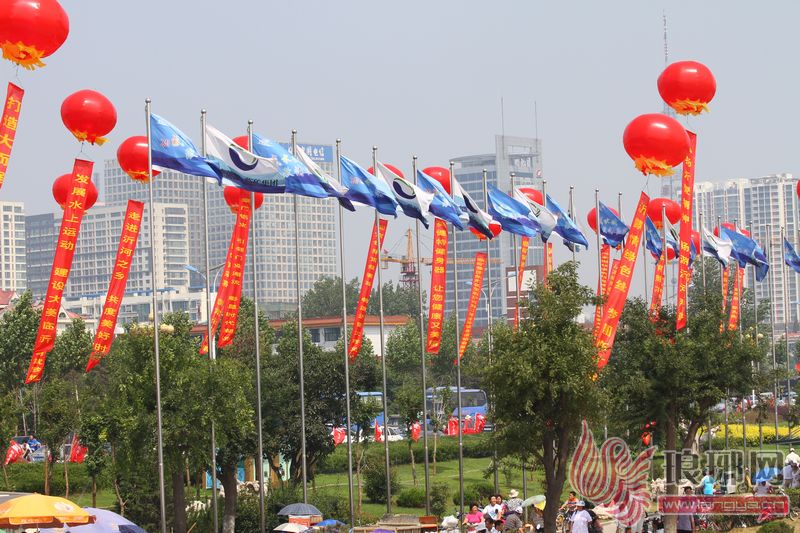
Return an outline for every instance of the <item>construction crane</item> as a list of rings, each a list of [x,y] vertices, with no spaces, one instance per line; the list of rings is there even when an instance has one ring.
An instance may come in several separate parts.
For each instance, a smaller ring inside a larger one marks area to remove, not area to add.
[[[407,229],[405,236],[406,243],[404,255],[393,254],[384,250],[381,256],[381,266],[384,270],[389,268],[389,263],[397,263],[401,265],[401,277],[400,282],[403,287],[408,288],[418,287],[419,279],[419,275],[417,271],[417,261],[414,251],[413,230]],[[474,258],[458,258],[454,264],[473,264]],[[420,257],[420,263],[429,266],[433,263],[432,258],[426,257]],[[496,264],[503,262],[498,258],[492,258],[490,262]],[[453,260],[449,258],[448,263],[453,264]]]

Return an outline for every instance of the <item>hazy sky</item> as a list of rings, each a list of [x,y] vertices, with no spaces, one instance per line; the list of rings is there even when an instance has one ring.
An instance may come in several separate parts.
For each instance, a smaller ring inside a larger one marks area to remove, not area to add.
[[[61,0],[72,22],[69,39],[41,71],[20,71],[18,81],[26,90],[20,129],[0,199],[24,201],[30,215],[55,209],[49,190],[54,178],[69,171],[80,147],[62,125],[58,108],[65,96],[84,87],[99,90],[115,103],[120,120],[106,147],[87,147],[84,154],[101,166],[126,136],[144,133],[144,98],[153,98],[153,109],[198,140],[200,108],[208,109],[209,122],[232,136],[243,133],[249,118],[260,135],[284,140],[297,128],[301,142],[329,142],[342,137],[345,155],[368,164],[372,144],[380,146],[380,158],[410,172],[410,155],[419,155],[422,165],[445,164],[450,157],[493,151],[493,135],[500,132],[500,97],[505,99],[505,129],[508,134],[534,136],[533,103],[538,101],[538,121],[549,193],[565,202],[569,185],[575,185],[577,210],[583,222],[597,186],[604,201],[615,202],[617,191],[623,191],[627,213],[648,181],[635,171],[620,140],[625,124],[638,114],[662,110],[655,80],[664,66],[662,11],[668,18],[670,60],[693,59],[706,63],[717,77],[718,91],[709,114],[689,121],[698,136],[697,180],[716,180],[781,172],[798,172],[797,37],[800,3],[789,1],[758,2],[730,1],[537,1],[408,0],[401,2],[339,0],[291,1],[138,1]],[[348,224],[348,278],[360,274],[366,249],[368,214],[352,216]],[[596,261],[589,251],[582,270],[585,282],[593,284]],[[397,241],[404,228],[390,224],[387,245]],[[3,61],[3,79],[16,79],[16,67]],[[650,192],[657,197],[656,178],[650,178]],[[557,259],[567,256],[559,243]]]

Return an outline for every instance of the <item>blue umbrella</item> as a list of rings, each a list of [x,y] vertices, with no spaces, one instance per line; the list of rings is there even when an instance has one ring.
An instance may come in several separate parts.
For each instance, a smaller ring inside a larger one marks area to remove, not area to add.
[[[327,519],[323,521],[316,524],[315,525],[315,526],[320,527],[326,527],[341,526],[345,524],[335,519]]]
[[[72,532],[77,533],[146,533],[146,531],[132,522],[116,513],[107,510],[88,507],[83,508],[91,514],[96,516],[96,522],[93,524],[89,524],[78,526],[71,526],[67,528],[55,528],[41,529],[41,533],[68,533]]]
[[[302,503],[293,503],[295,504],[290,504],[282,508],[277,514],[281,516],[286,516],[291,515],[296,516],[300,516],[321,515],[322,513],[313,505]]]

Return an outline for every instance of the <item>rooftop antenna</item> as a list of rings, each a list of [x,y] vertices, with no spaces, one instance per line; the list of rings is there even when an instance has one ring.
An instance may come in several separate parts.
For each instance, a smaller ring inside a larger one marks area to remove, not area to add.
[[[665,68],[668,64],[668,40],[667,23],[667,19],[665,10],[662,11],[663,29],[664,55],[664,62]]]

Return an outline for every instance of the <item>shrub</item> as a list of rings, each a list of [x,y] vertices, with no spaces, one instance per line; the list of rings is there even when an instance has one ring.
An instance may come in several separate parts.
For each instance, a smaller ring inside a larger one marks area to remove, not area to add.
[[[471,505],[476,502],[482,505],[488,502],[491,495],[495,493],[493,482],[481,481],[468,485],[465,489],[464,494],[465,502],[465,506]],[[460,494],[453,494],[453,502],[455,506],[460,504]]]
[[[447,506],[450,494],[450,488],[448,484],[440,482],[431,484],[430,493],[430,508],[432,513],[440,518],[446,514],[447,510]]]
[[[400,491],[397,496],[397,505],[403,507],[421,508],[425,507],[425,492],[424,488],[412,487],[411,488],[407,488]]]
[[[364,491],[370,501],[374,503],[386,503],[386,485],[387,483],[385,466],[383,462],[375,461],[367,463],[364,473]],[[389,482],[392,494],[399,489],[399,483],[395,469],[390,468],[389,477]]]
[[[773,521],[765,524],[758,529],[756,533],[793,533],[794,529],[793,527],[786,523],[781,521]]]

